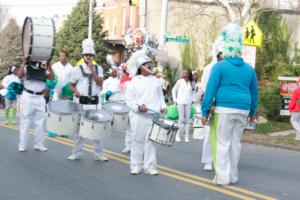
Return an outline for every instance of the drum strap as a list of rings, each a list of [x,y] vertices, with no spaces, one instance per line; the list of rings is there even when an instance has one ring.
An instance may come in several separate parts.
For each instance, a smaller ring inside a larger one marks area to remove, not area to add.
[[[85,72],[84,73],[83,67],[81,64],[80,67],[83,77],[87,77],[88,79],[89,84],[88,91],[88,95],[91,96],[92,96],[92,82],[93,80],[92,75]],[[98,69],[97,65],[94,65],[95,71],[98,76]]]

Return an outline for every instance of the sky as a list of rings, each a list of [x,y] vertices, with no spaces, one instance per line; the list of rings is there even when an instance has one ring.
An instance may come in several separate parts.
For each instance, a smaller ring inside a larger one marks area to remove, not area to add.
[[[8,15],[17,19],[17,23],[21,26],[23,23],[26,16],[38,17],[42,17],[43,16],[48,18],[52,18],[56,15],[58,16],[58,20],[56,21],[61,21],[72,11],[72,7],[76,5],[79,0],[0,0],[0,5],[3,7],[8,9]]]

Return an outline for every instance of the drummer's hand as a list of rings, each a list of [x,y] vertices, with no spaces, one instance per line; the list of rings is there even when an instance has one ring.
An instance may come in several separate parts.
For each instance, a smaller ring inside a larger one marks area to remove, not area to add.
[[[162,108],[164,109],[161,109],[161,113],[165,114],[167,112],[166,108]]]
[[[249,116],[248,119],[249,122],[254,122],[256,119],[256,117],[254,116]]]
[[[139,107],[139,111],[142,112],[147,112],[148,111],[148,107],[147,109],[146,105],[142,104],[144,105],[140,105]]]
[[[202,117],[201,120],[203,125],[206,125],[207,121],[207,117]]]
[[[89,70],[91,73],[92,75],[94,72],[94,67],[92,61],[90,61],[87,66],[88,66]]]

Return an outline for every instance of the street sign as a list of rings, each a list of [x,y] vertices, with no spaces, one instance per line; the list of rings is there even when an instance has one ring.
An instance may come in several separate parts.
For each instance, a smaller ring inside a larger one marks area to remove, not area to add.
[[[244,45],[243,47],[243,51],[241,57],[243,58],[245,62],[249,64],[254,68],[255,68],[256,58],[256,48],[258,47],[248,45]]]
[[[185,43],[189,43],[190,42],[189,38],[185,37],[177,36],[175,37],[166,37],[166,42],[174,42]]]
[[[243,44],[255,46],[260,47],[262,47],[262,32],[261,30],[256,23],[252,20],[251,19],[243,28]]]

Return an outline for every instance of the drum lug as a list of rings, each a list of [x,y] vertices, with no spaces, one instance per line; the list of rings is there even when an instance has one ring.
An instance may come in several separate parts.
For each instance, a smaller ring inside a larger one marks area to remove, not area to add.
[[[104,125],[104,130],[106,130],[106,122]]]
[[[123,115],[122,118],[122,120],[125,120],[125,115]]]
[[[62,121],[61,117],[60,115],[59,119],[60,123]]]
[[[50,113],[48,113],[48,118],[50,118]]]
[[[94,129],[94,125],[93,123],[91,128]]]

